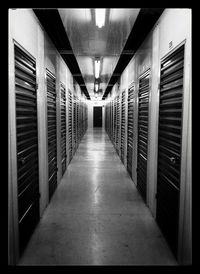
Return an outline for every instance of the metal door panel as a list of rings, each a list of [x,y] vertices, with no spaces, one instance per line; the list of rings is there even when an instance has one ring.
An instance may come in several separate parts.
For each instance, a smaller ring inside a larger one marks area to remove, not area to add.
[[[183,86],[183,77],[184,55],[184,45],[179,48],[161,62],[160,98],[159,117],[158,144],[158,169],[157,192],[157,208],[156,219],[168,242],[176,257],[177,256],[178,240],[179,205],[180,179],[181,151],[181,144],[182,136],[181,132],[182,122],[182,108]]]
[[[61,146],[62,164],[62,175],[63,175],[66,169],[67,156],[66,147],[66,90],[64,84],[61,83],[61,117]]]
[[[148,69],[139,79],[138,105],[138,140],[137,151],[138,149],[137,156],[137,186],[144,200],[146,201],[146,193],[147,185],[146,187],[147,181],[147,177],[146,179],[147,173],[147,160],[148,138],[148,120],[149,98],[149,84],[150,72]]]
[[[18,198],[18,212],[19,234],[19,244],[20,254],[23,251],[39,219],[39,186],[38,163],[38,142],[37,119],[37,113],[36,68],[36,61],[15,44],[14,48],[15,56],[15,77],[16,119],[17,165],[17,176]]]
[[[68,126],[68,133],[69,131],[68,135],[69,149],[69,162],[71,161],[72,157],[73,150],[72,135],[72,94],[70,90],[68,90],[68,103],[69,101],[68,110],[68,115],[69,119]]]
[[[127,169],[132,179],[132,163],[133,145],[133,137],[134,133],[133,132],[133,122],[134,100],[134,86],[132,85],[128,90],[128,116],[127,133]]]
[[[54,74],[52,73],[47,69],[46,68],[47,90],[47,109],[48,131],[48,173],[49,195],[49,200],[50,200],[57,186],[57,138],[56,111],[56,79]]]
[[[121,110],[121,159],[124,164],[124,159],[125,143],[125,90],[123,90],[122,95]]]

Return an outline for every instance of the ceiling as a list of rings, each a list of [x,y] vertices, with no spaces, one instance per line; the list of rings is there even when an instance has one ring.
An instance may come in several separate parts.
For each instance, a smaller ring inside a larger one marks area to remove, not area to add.
[[[101,59],[100,78],[100,89],[102,89],[99,99],[101,99],[104,92],[108,84],[114,70],[125,45],[129,35],[139,13],[140,9],[106,9],[106,14],[105,25],[100,29],[95,23],[95,9],[58,9],[59,14],[63,24],[82,75],[87,89],[91,99],[94,99],[94,83],[95,79],[94,74],[94,61],[97,57]],[[69,54],[66,52],[62,52],[62,54]]]
[[[140,9],[106,9],[105,25],[100,28],[96,26],[95,13],[95,9],[33,9],[34,12],[66,64],[69,68],[72,74],[74,79],[80,86],[87,99],[104,100],[111,90],[114,84],[118,81],[119,77],[154,25],[162,13],[165,8],[142,8]],[[95,99],[94,88],[95,76],[94,69],[94,62],[95,58],[101,59],[100,76],[100,89],[99,97]]]

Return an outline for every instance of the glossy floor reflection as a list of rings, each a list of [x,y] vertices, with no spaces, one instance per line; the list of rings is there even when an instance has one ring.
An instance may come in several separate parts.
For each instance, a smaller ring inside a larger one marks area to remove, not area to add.
[[[120,160],[109,138],[102,128],[93,130],[88,130],[81,142],[78,149],[42,218],[31,239],[18,265],[175,265],[176,262],[167,245],[154,219],[139,194],[134,184]]]

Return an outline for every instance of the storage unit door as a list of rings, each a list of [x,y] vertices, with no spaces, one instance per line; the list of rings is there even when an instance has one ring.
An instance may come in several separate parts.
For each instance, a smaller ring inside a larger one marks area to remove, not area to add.
[[[114,141],[114,145],[116,149],[116,136],[117,128],[116,130],[117,124],[117,99],[115,96],[114,103],[114,139],[113,137]]]
[[[69,162],[71,161],[72,157],[73,150],[72,137],[72,94],[70,90],[68,92],[68,103],[69,101],[68,110],[68,115],[69,119],[68,124],[68,134],[69,150]]]
[[[66,169],[67,156],[66,147],[66,91],[65,87],[61,82],[61,146],[62,164],[62,175],[63,175]]]
[[[14,47],[15,59],[15,81],[16,115],[16,123],[17,169],[18,206],[19,237],[19,244],[20,254],[22,253],[39,219],[39,185],[38,162],[38,139],[37,116],[37,103],[36,70],[36,65],[35,60],[15,45]]]
[[[158,166],[157,189],[157,221],[175,255],[177,254],[178,234],[179,210],[180,175],[181,155],[181,142],[182,136],[181,132],[182,124],[182,108],[183,86],[184,53],[184,46],[182,46],[161,62],[160,98],[159,113],[158,149]]]
[[[125,89],[122,93],[122,100],[121,109],[122,107],[121,112],[121,159],[124,164],[124,154],[125,148],[124,150],[125,146]]]
[[[116,128],[116,148],[118,155],[119,153],[119,135],[120,119],[120,107],[119,96],[117,96],[117,113],[116,117],[117,115]]]
[[[144,200],[146,201],[146,192],[147,170],[147,156],[148,134],[148,116],[149,94],[149,82],[150,74],[149,69],[147,72],[140,77],[139,82],[138,104],[138,136],[137,157],[137,186]]]
[[[73,154],[75,153],[77,140],[76,139],[76,98],[74,94],[73,103],[73,139],[74,145],[73,150]]]
[[[48,172],[49,194],[49,200],[50,200],[57,186],[57,137],[56,116],[56,79],[54,75],[47,69],[46,71],[47,87],[47,109],[48,131]]]
[[[134,106],[133,101],[133,96],[134,88],[133,86],[129,88],[128,93],[128,119],[127,136],[127,169],[132,179],[132,163],[133,145],[133,110]]]

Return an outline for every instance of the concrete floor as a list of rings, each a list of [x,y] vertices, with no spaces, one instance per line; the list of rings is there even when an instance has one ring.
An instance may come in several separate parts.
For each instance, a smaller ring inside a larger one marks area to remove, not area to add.
[[[134,184],[120,160],[113,146],[104,130],[98,129],[93,130],[88,130],[81,142],[78,149],[42,218],[33,235],[25,251],[20,260],[19,265],[175,265],[177,264],[148,208],[143,201],[138,192]]]

